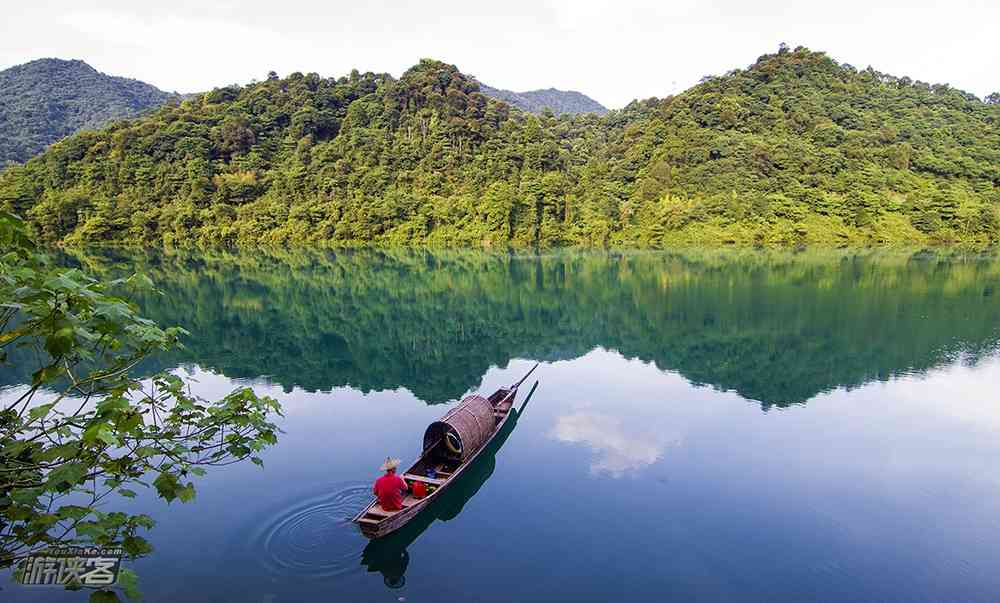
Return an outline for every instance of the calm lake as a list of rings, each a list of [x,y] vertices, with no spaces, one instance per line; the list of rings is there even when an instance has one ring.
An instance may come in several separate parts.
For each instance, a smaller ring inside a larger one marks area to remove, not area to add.
[[[147,535],[156,551],[134,564],[147,601],[840,601],[997,601],[1000,590],[1000,260],[938,253],[816,252],[555,253],[541,256],[454,252],[362,252],[105,253],[66,258],[104,276],[135,269],[147,273],[164,293],[139,299],[149,318],[189,329],[185,349],[158,359],[144,370],[171,369],[193,378],[195,390],[208,398],[247,382],[285,405],[279,444],[265,452],[263,469],[248,463],[208,471],[193,503],[169,505],[147,493],[107,507],[151,514],[159,524]],[[417,457],[424,429],[466,393],[487,392],[516,380],[537,361],[539,386],[514,427],[440,503],[394,538],[369,543],[348,520],[364,505],[384,456]],[[21,587],[2,577],[0,599],[7,601],[83,601],[85,595],[42,587]],[[27,374],[0,373],[1,396],[13,395]]]

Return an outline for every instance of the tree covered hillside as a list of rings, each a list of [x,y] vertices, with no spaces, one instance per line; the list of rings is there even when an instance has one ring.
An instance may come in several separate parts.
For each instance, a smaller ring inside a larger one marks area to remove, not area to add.
[[[606,114],[609,110],[593,99],[577,91],[565,91],[552,88],[518,92],[493,88],[480,83],[480,91],[485,95],[502,100],[520,109],[534,113],[542,113],[547,109],[558,115],[562,114],[587,113]]]
[[[0,204],[30,217],[47,240],[71,242],[418,244],[455,245],[589,245],[662,246],[687,243],[796,245],[956,242],[984,245],[1000,239],[1000,107],[944,85],[930,85],[838,64],[820,52],[782,49],[747,68],[708,79],[678,96],[637,102],[607,115],[530,115],[482,94],[477,83],[450,65],[426,59],[396,79],[386,74],[356,73],[332,80],[298,73],[245,86],[221,88],[135,120],[64,139],[38,158],[0,173]]]
[[[22,162],[39,153],[51,143],[80,130],[101,127],[115,119],[135,116],[147,110],[161,105],[174,96],[137,80],[105,75],[84,62],[76,60],[42,59],[0,71],[0,167],[9,162]]]

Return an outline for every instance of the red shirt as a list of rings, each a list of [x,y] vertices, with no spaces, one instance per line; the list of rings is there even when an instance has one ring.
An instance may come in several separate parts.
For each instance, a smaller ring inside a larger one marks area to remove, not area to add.
[[[373,490],[378,499],[380,504],[384,510],[389,511],[402,509],[403,492],[407,491],[407,486],[404,480],[394,473],[384,475],[376,480]]]

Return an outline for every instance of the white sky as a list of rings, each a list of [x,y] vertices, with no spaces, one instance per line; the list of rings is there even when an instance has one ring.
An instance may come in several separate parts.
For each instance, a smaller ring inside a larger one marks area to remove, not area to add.
[[[79,58],[105,73],[137,78],[169,91],[190,92],[263,78],[272,69],[283,75],[296,71],[339,77],[354,68],[397,75],[424,56],[443,60],[493,86],[517,90],[551,87],[580,90],[611,108],[621,108],[631,100],[680,92],[706,75],[746,67],[761,54],[775,51],[781,42],[825,51],[838,61],[934,83],[945,82],[981,97],[1000,88],[1000,1],[956,0],[946,2],[847,0],[821,2],[758,0],[610,0],[595,3],[584,0],[398,1],[381,0],[319,1],[294,0],[237,2],[229,0],[146,2],[141,0],[71,1],[32,0],[5,5],[0,30],[0,69],[42,57]]]

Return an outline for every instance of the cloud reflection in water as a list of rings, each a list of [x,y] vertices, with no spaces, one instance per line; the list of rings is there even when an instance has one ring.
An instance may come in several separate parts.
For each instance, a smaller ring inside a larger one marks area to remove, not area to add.
[[[597,453],[597,457],[591,465],[591,473],[621,477],[628,473],[642,469],[663,459],[666,448],[680,444],[680,437],[648,426],[632,428],[618,416],[592,411],[580,411],[559,417],[549,436],[561,442],[585,444]]]

